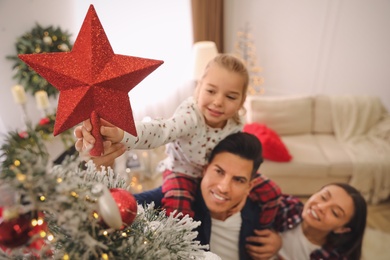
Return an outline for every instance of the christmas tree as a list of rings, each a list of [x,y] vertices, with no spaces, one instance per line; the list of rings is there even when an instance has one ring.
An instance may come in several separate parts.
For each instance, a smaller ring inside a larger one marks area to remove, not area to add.
[[[261,86],[264,82],[264,78],[258,74],[261,73],[262,69],[258,64],[257,60],[256,49],[253,39],[253,35],[251,34],[250,29],[248,24],[246,24],[243,29],[237,32],[237,41],[235,45],[235,49],[234,52],[244,63],[247,66],[250,78],[248,89],[248,95],[264,94],[264,90]]]
[[[28,149],[17,149],[16,153],[19,160],[19,165],[1,169],[0,184],[0,259],[204,259],[207,246],[201,245],[195,239],[198,233],[193,230],[201,223],[194,221],[187,216],[180,215],[167,217],[164,211],[155,209],[153,205],[138,205],[128,189],[125,179],[113,172],[111,168],[96,169],[92,161],[85,163],[76,157],[67,157],[62,163],[49,170],[46,169],[48,155],[43,151],[36,151]],[[116,222],[118,218],[114,213],[119,210],[120,218],[119,227]]]

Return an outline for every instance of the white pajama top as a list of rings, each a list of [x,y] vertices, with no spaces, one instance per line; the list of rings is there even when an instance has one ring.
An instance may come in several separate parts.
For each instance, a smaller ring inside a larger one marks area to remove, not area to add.
[[[168,119],[155,119],[149,122],[135,122],[136,129],[137,133],[136,137],[125,132],[122,142],[126,145],[128,150],[133,149],[152,149],[166,144],[166,150],[167,158],[159,163],[159,171],[169,170],[189,175],[193,177],[201,177],[204,165],[206,165],[207,159],[211,151],[220,140],[231,134],[242,130],[243,123],[236,123],[233,119],[229,119],[224,128],[212,128],[207,125],[203,116],[199,110],[194,98],[191,96],[182,102],[176,110],[173,116]]]

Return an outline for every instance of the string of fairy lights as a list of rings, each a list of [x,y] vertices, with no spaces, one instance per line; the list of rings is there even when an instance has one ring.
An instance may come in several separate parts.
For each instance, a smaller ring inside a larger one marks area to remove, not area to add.
[[[258,65],[258,61],[256,51],[256,47],[253,39],[253,35],[251,32],[251,28],[247,22],[244,27],[237,32],[237,40],[234,46],[234,52],[237,56],[243,60],[248,69],[250,79],[248,87],[248,95],[259,95],[264,94],[265,90],[262,86],[264,82],[264,78],[259,74],[264,70]]]

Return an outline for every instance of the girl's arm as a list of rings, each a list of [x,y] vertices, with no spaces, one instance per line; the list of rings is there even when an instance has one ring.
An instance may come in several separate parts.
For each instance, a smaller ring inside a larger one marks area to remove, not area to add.
[[[122,140],[120,141],[129,149],[153,149],[174,141],[181,138],[191,139],[197,132],[199,127],[201,127],[202,117],[197,110],[195,103],[194,103],[187,99],[177,108],[173,116],[169,119],[157,119],[147,122],[135,122],[137,136],[129,135],[131,134],[125,132]]]

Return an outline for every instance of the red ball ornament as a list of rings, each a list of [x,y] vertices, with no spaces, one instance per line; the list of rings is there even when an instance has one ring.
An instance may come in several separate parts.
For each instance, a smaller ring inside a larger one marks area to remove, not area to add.
[[[23,245],[27,243],[31,237],[30,231],[32,231],[34,227],[33,227],[31,222],[32,218],[32,214],[28,213],[21,215],[15,218],[9,220],[5,220],[3,216],[3,208],[0,208],[0,246],[3,248],[15,248]]]
[[[118,188],[111,188],[110,192],[117,205],[119,209],[122,220],[122,222],[128,225],[132,224],[137,214],[137,203],[135,197],[128,191],[124,189]]]

